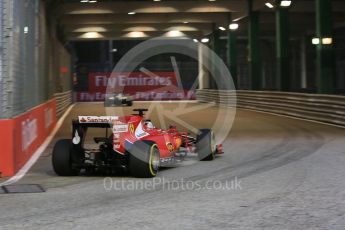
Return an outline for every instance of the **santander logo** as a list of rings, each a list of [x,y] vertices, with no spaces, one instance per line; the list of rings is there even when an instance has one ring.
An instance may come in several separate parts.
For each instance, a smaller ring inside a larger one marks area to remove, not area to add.
[[[48,108],[44,110],[45,118],[45,127],[46,129],[50,127],[53,123],[53,110],[52,108]]]
[[[22,150],[24,151],[28,149],[31,144],[35,141],[38,135],[38,132],[37,119],[26,119],[26,120],[22,122]]]
[[[80,123],[112,123],[117,120],[118,120],[118,117],[116,116],[78,116],[78,119]]]

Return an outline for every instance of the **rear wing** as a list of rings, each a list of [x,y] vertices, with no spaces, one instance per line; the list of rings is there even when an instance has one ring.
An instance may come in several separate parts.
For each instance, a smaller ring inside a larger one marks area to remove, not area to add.
[[[81,148],[83,145],[85,136],[88,128],[112,128],[114,122],[119,119],[118,118],[117,116],[78,116],[78,119],[74,119],[72,122],[72,141],[74,145],[74,148]]]
[[[73,128],[74,126],[83,127],[92,127],[107,128],[111,128],[113,123],[118,120],[119,117],[115,116],[78,116],[78,119],[73,120],[72,125],[73,123]]]
[[[76,127],[81,127],[86,128],[88,127],[93,128],[110,128],[112,127],[112,123],[83,123],[76,119],[75,118],[72,122],[73,130]]]

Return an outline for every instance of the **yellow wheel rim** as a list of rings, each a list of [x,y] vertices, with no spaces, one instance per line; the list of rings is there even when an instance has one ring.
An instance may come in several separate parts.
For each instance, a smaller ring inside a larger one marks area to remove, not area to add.
[[[155,144],[151,146],[150,149],[149,165],[149,169],[152,176],[156,176],[156,173],[154,167],[154,163],[155,159],[156,161],[158,160],[153,158],[155,158],[154,153],[155,147],[157,147],[157,144]],[[160,160],[159,158],[158,161]],[[157,164],[159,164],[158,162]]]

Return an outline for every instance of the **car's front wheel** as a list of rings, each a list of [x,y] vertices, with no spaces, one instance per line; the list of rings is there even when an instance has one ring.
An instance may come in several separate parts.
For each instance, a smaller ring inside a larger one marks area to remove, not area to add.
[[[133,105],[133,101],[128,101],[126,102],[127,106],[132,106]]]
[[[132,176],[142,178],[147,178],[156,177],[157,173],[160,166],[160,153],[157,144],[151,141],[136,141],[133,145],[129,151],[129,170]]]
[[[196,147],[197,151],[199,159],[199,160],[206,161],[210,161],[215,159],[216,147],[215,141],[215,137],[213,131],[210,129],[200,129],[199,132],[198,136],[197,134]]]

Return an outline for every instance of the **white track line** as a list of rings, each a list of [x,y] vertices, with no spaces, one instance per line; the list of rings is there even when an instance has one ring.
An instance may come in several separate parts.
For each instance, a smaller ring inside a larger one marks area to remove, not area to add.
[[[42,154],[52,140],[55,135],[62,125],[65,119],[75,105],[76,104],[74,104],[69,106],[69,107],[63,115],[58,121],[56,125],[51,133],[34,153],[31,157],[21,169],[13,176],[7,180],[1,183],[0,182],[0,186],[9,185],[14,183],[18,181],[25,176],[25,175],[28,171],[36,162]]]

